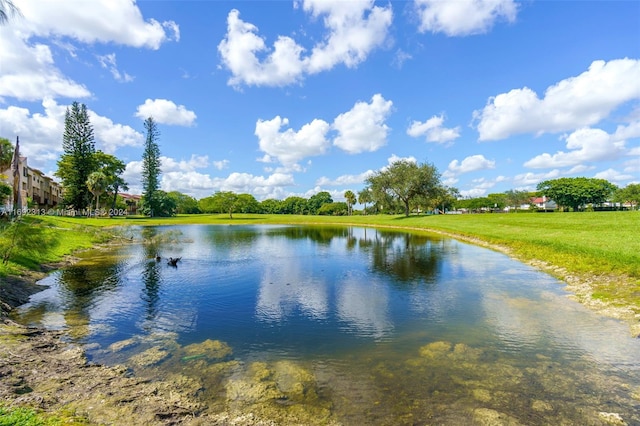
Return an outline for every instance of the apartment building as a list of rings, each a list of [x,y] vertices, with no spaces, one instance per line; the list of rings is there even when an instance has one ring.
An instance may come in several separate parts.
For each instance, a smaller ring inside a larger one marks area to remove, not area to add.
[[[22,206],[16,206],[15,209],[27,209],[29,199],[33,203],[32,208],[45,211],[57,207],[62,201],[63,189],[61,185],[39,170],[28,166],[27,157],[20,157],[19,164],[20,175],[18,183],[20,187],[21,194]],[[13,188],[14,182],[13,170],[9,167],[8,169],[0,171],[1,180]],[[7,210],[13,209],[13,199],[10,197],[1,203]]]

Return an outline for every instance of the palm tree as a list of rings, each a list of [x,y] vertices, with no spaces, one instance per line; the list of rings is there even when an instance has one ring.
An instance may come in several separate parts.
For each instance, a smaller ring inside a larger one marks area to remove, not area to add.
[[[96,199],[96,211],[99,207],[99,196],[104,193],[107,189],[109,182],[107,176],[103,172],[99,171],[95,171],[90,174],[87,179],[87,186]]]
[[[367,202],[368,203],[373,201],[373,195],[370,189],[366,188],[364,189],[358,193],[358,201],[359,203],[364,205],[364,211],[366,215]]]
[[[352,215],[352,207],[356,202],[356,197],[354,193],[350,190],[347,190],[344,194],[344,196],[346,200],[348,208],[348,215]]]
[[[19,9],[15,6],[11,0],[0,0],[0,25],[4,25],[8,22],[10,18],[16,15],[20,15]]]

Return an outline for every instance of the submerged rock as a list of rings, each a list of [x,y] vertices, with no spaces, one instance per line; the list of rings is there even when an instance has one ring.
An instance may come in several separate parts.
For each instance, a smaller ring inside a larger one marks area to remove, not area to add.
[[[182,361],[189,361],[198,359],[213,360],[220,360],[232,354],[232,348],[225,343],[218,340],[208,339],[200,343],[191,344],[181,348],[184,354],[181,358]]]
[[[120,341],[112,343],[114,344],[109,345],[108,350],[112,352],[119,352],[128,348],[130,348],[140,343],[138,338],[131,338],[129,339],[122,340]]]
[[[140,367],[147,367],[156,365],[163,361],[170,356],[169,352],[162,348],[157,346],[155,346],[145,351],[135,355],[130,358],[130,362],[135,366]]]
[[[473,411],[473,417],[476,423],[477,424],[483,426],[520,426],[521,424],[518,420],[504,413],[494,410],[486,408],[478,408]]]
[[[614,425],[622,425],[620,426],[627,425],[627,424],[620,415],[621,414],[615,413],[603,412],[599,412],[599,417],[609,424]]]

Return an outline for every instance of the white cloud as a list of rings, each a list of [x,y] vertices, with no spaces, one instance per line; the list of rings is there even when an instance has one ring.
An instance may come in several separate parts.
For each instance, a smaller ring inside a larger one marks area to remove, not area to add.
[[[54,2],[43,0],[22,0],[19,5],[21,12],[24,16],[24,20],[15,20],[13,25],[27,31],[31,34],[44,37],[59,36],[67,37],[88,44],[97,43],[115,43],[128,46],[158,49],[163,42],[174,40],[179,40],[179,28],[174,21],[159,22],[154,19],[145,20],[135,2],[131,0],[102,0],[67,2]]]
[[[561,176],[559,169],[555,169],[545,173],[535,173],[529,172],[517,175],[513,178],[513,182],[515,187],[528,188],[534,188],[540,182],[551,179],[555,179]]]
[[[115,123],[110,119],[104,116],[100,116],[89,109],[88,115],[91,123],[94,129],[94,135],[97,142],[97,148],[102,150],[107,153],[113,154],[119,147],[128,146],[140,146],[144,140],[144,136],[139,132],[129,126]],[[64,127],[64,117],[62,122]]]
[[[221,170],[225,169],[229,166],[230,162],[229,160],[223,159],[224,160],[214,161],[213,160],[212,164],[217,170]]]
[[[454,128],[447,128],[443,127],[444,115],[434,116],[424,122],[417,121],[413,121],[407,131],[408,136],[417,137],[425,136],[427,142],[433,142],[442,144],[450,142],[456,139],[460,136],[460,127],[458,126]]]
[[[383,170],[394,163],[395,163],[399,161],[405,161],[412,162],[417,164],[417,160],[415,157],[411,156],[405,157],[401,157],[394,154],[392,154],[387,160],[387,165],[382,168]]]
[[[323,17],[323,22],[327,30],[324,40],[313,47],[309,56],[303,57],[305,49],[289,36],[279,36],[274,43],[272,48],[268,48],[263,38],[257,35],[258,29],[255,25],[241,20],[239,11],[234,9],[229,12],[227,20],[227,32],[224,39],[219,43],[218,48],[224,66],[230,70],[232,75],[228,82],[231,86],[252,85],[282,86],[298,82],[307,74],[312,74],[331,69],[340,62],[351,68],[366,59],[370,51],[384,42],[392,19],[391,7],[383,8],[374,5],[372,0],[322,2],[315,0],[306,0],[302,3],[304,11],[310,13],[313,18]]]
[[[267,154],[261,161],[268,162],[275,158],[285,165],[292,165],[297,162],[306,157],[324,154],[330,145],[329,141],[326,139],[326,135],[330,128],[328,123],[319,119],[315,119],[310,123],[303,125],[297,132],[290,128],[282,132],[279,130],[284,126],[288,126],[289,122],[287,118],[283,118],[277,116],[271,120],[258,120],[256,124],[255,133],[259,140],[260,149]]]
[[[32,112],[25,108],[10,106],[5,109],[0,109],[0,127],[5,135],[11,139],[19,135],[21,143],[21,150],[28,158],[29,165],[39,168],[49,161],[57,159],[62,151],[62,137],[64,130],[64,122],[67,106],[58,104],[54,99],[46,99],[42,102],[43,112]],[[112,154],[118,147],[140,145],[144,136],[128,126],[114,123],[109,119],[90,110],[88,111],[90,122],[94,129],[94,134],[97,149],[101,149]]]
[[[543,98],[539,98],[535,92],[528,88],[516,89],[489,99],[483,110],[474,111],[474,118],[478,120],[478,129],[481,141],[503,139],[515,134],[526,133],[533,133],[537,134],[566,131],[595,124],[608,116],[614,109],[631,100],[640,99],[640,60],[624,59],[608,61],[593,61],[588,70],[578,76],[565,79],[547,89]]]
[[[21,100],[32,101],[47,98],[65,97],[73,99],[79,99],[91,96],[91,92],[83,85],[65,76],[55,64],[50,45],[34,38],[43,37],[51,39],[50,43],[58,46],[66,51],[70,57],[75,58],[78,50],[74,43],[113,43],[130,46],[158,49],[164,41],[179,39],[179,27],[172,21],[160,23],[152,19],[145,21],[135,3],[130,0],[103,0],[64,2],[57,2],[42,0],[22,0],[19,5],[23,18],[11,20],[7,25],[0,27],[0,62],[2,66],[2,72],[0,76],[0,96],[8,96]],[[119,72],[115,67],[115,55],[113,66],[108,67],[115,77]],[[121,73],[119,78],[126,80],[131,77]]]
[[[239,86],[243,84],[260,86],[261,85],[279,86],[293,83],[299,80],[303,72],[304,65],[300,57],[304,48],[297,45],[293,39],[283,36],[279,37],[269,55],[262,63],[256,54],[269,50],[263,39],[255,34],[258,30],[256,26],[241,20],[239,11],[234,9],[229,14],[227,20],[227,33],[224,39],[218,44],[218,50],[226,67],[231,71],[232,75],[228,82],[231,86]]]
[[[0,64],[2,64],[2,71],[0,75],[0,97],[5,96],[28,101],[40,100],[44,98],[54,98],[60,96],[77,99],[89,97],[91,93],[85,86],[65,77],[55,65],[50,47],[41,43],[28,44],[18,33],[7,26],[0,26]]]
[[[308,72],[312,74],[331,69],[337,64],[342,63],[349,67],[353,67],[365,60],[371,50],[383,44],[386,38],[388,29],[392,21],[393,14],[390,6],[386,8],[375,6],[373,0],[330,1],[318,0],[303,0],[303,9],[316,18],[323,17],[324,24],[328,31],[324,41],[313,48],[312,53],[308,60]]]
[[[114,52],[110,54],[102,55],[98,55],[97,58],[103,68],[108,69],[116,81],[121,82],[132,82],[135,78],[124,72],[120,72],[117,67],[116,56]]]
[[[197,169],[204,168],[208,167],[209,163],[208,157],[207,155],[199,156],[195,154],[192,154],[189,160],[176,160],[172,158],[163,156],[160,157],[161,165],[162,172],[179,171],[193,171]]]
[[[568,152],[559,151],[553,155],[546,153],[539,155],[524,163],[524,167],[535,168],[546,168],[569,167],[582,164],[586,162],[613,160],[625,154],[625,142],[616,139],[601,129],[587,128],[583,128],[577,130],[566,137],[566,145]],[[619,129],[621,133],[625,133],[625,128]]]
[[[14,143],[17,135],[20,139],[21,154],[27,156],[29,165],[40,169],[49,161],[57,159],[62,149],[61,143],[64,126],[64,118],[66,107],[59,105],[52,99],[45,99],[42,103],[44,113],[30,111],[26,108],[10,106],[5,109],[0,109],[0,127],[4,135]]]
[[[187,110],[185,106],[181,105],[177,105],[172,101],[164,99],[146,99],[144,104],[138,106],[135,116],[144,120],[152,116],[156,122],[162,124],[185,126],[192,126],[194,123],[197,116],[193,111]]]
[[[449,163],[447,171],[457,174],[469,173],[470,172],[482,170],[493,169],[495,168],[495,161],[490,160],[486,159],[483,155],[479,154],[477,155],[469,156],[465,158],[460,163],[458,160],[454,160]]]
[[[457,0],[453,1],[433,0],[415,0],[415,9],[420,21],[419,31],[424,32],[443,33],[449,36],[463,36],[484,33],[490,30],[497,21],[504,20],[510,22],[514,22],[516,18],[518,7],[515,1],[511,0]]]
[[[610,168],[606,170],[595,174],[594,178],[600,179],[604,179],[610,182],[620,184],[620,183],[628,181],[632,179],[637,178],[637,174],[635,175],[621,173],[621,171]]]
[[[316,186],[345,186],[361,184],[366,181],[366,179],[374,174],[373,170],[368,170],[364,172],[357,175],[342,175],[334,179],[331,179],[327,177],[321,177],[315,182]]]
[[[387,101],[379,94],[375,94],[372,98],[370,103],[362,102],[357,102],[351,110],[341,114],[335,118],[332,127],[340,134],[334,139],[334,144],[345,151],[352,154],[364,152],[372,152],[377,150],[386,144],[387,135],[390,129],[384,122],[392,110],[392,101]]]

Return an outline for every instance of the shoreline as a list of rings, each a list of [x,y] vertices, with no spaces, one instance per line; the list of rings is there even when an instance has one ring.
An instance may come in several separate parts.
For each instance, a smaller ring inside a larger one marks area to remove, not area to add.
[[[158,381],[131,375],[126,366],[108,366],[91,364],[86,358],[84,350],[79,346],[66,342],[64,332],[30,327],[16,323],[9,318],[9,311],[27,302],[30,296],[49,287],[36,283],[50,272],[73,264],[78,258],[66,256],[62,261],[41,266],[41,271],[26,272],[23,276],[0,277],[0,344],[6,348],[5,354],[0,355],[0,373],[3,377],[0,387],[0,398],[10,407],[32,407],[59,418],[61,412],[69,412],[74,420],[87,424],[116,424],[125,416],[134,416],[143,424],[156,425],[174,424],[249,425],[273,425],[271,421],[260,419],[252,413],[208,413],[206,407],[197,398],[197,392],[187,386],[165,380]],[[570,275],[564,269],[542,261],[520,259],[507,247],[489,243],[481,239],[432,229],[406,227],[376,226],[383,228],[434,233],[500,252],[553,276],[565,283],[568,296],[599,314],[627,322],[633,337],[640,337],[640,316],[629,308],[617,307],[593,298],[590,283],[596,280],[620,281],[621,277],[605,276]],[[57,385],[52,384],[53,377]]]

